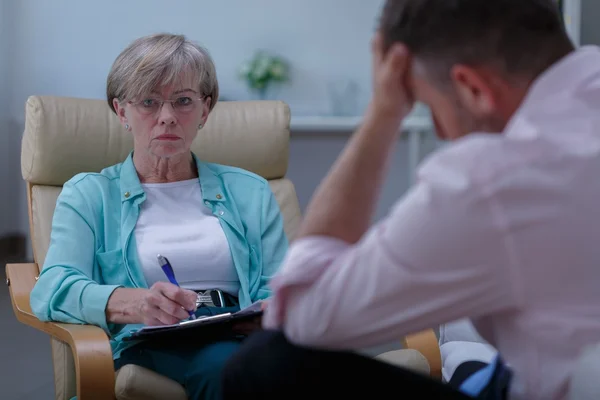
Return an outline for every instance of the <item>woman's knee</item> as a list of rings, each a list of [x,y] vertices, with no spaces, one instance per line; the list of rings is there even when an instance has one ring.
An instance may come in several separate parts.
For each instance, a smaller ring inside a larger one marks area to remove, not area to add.
[[[189,364],[185,379],[185,385],[189,399],[206,399],[219,398],[219,395],[223,371],[227,362],[240,347],[240,343],[236,341],[227,341],[214,343],[203,347],[193,358]]]

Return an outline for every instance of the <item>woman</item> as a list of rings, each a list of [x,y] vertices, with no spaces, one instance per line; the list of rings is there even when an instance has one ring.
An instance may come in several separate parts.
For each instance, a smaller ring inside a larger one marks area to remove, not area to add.
[[[126,364],[142,365],[183,384],[190,399],[218,398],[221,366],[240,344],[237,337],[221,337],[179,347],[174,344],[167,348],[122,340],[143,325],[171,324],[190,317],[189,313],[204,315],[233,311],[269,296],[268,282],[281,263],[287,248],[280,211],[266,180],[243,169],[201,162],[190,150],[193,141],[218,99],[218,85],[214,64],[205,50],[178,35],[160,34],[137,39],[119,55],[112,67],[107,80],[108,104],[127,132],[133,135],[134,150],[125,161],[96,173],[79,173],[65,184],[57,203],[53,221],[51,242],[40,277],[31,294],[31,307],[39,320],[98,325],[109,335],[117,369]],[[157,259],[157,253],[167,258],[181,287],[170,284]]]

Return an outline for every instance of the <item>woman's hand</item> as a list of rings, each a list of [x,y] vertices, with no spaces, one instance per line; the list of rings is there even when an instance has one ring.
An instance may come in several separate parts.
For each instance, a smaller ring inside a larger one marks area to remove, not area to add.
[[[195,312],[197,294],[190,290],[183,289],[168,282],[158,282],[149,289],[141,289],[119,288],[115,290],[109,299],[106,310],[107,320],[114,323],[124,324],[131,323],[142,323],[146,325],[160,325],[173,324],[190,317],[188,311]]]

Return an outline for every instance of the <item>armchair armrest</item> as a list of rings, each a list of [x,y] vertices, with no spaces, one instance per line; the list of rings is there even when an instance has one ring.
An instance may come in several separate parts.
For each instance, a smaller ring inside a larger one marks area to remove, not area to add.
[[[68,344],[72,350],[75,363],[77,382],[78,400],[99,399],[111,399],[115,397],[115,374],[111,348],[107,336],[103,330],[95,326],[68,324],[41,321],[33,314],[30,304],[30,294],[37,279],[39,272],[37,264],[30,263],[26,264],[7,264],[6,269],[7,282],[14,312],[18,320],[23,323],[48,334],[55,338]]]
[[[421,332],[405,336],[402,340],[402,344],[404,348],[417,350],[426,358],[430,366],[430,376],[437,378],[441,378],[442,374],[441,356],[438,339],[433,330],[429,329]]]

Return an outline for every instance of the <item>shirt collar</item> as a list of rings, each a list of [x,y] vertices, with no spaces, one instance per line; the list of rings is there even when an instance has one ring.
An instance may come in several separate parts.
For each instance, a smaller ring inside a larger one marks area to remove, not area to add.
[[[590,45],[588,46],[583,46],[569,54],[557,62],[540,75],[531,88],[527,99],[527,103],[546,99],[550,95],[570,93],[576,92],[590,77],[598,75],[600,71],[600,47]]]
[[[217,202],[222,202],[226,200],[222,181],[209,164],[202,162],[193,152],[192,155],[198,170],[199,181],[204,201]],[[145,193],[143,189],[133,162],[133,152],[131,152],[123,163],[120,172],[120,193],[122,201],[126,201],[131,200]]]
[[[576,94],[580,91],[589,89],[588,82],[600,74],[600,46],[587,45],[571,52],[542,73],[533,83],[520,107],[509,123],[505,130],[506,135],[519,135],[528,130],[523,128],[529,127],[528,116],[547,113],[553,110],[562,110],[570,107]]]

